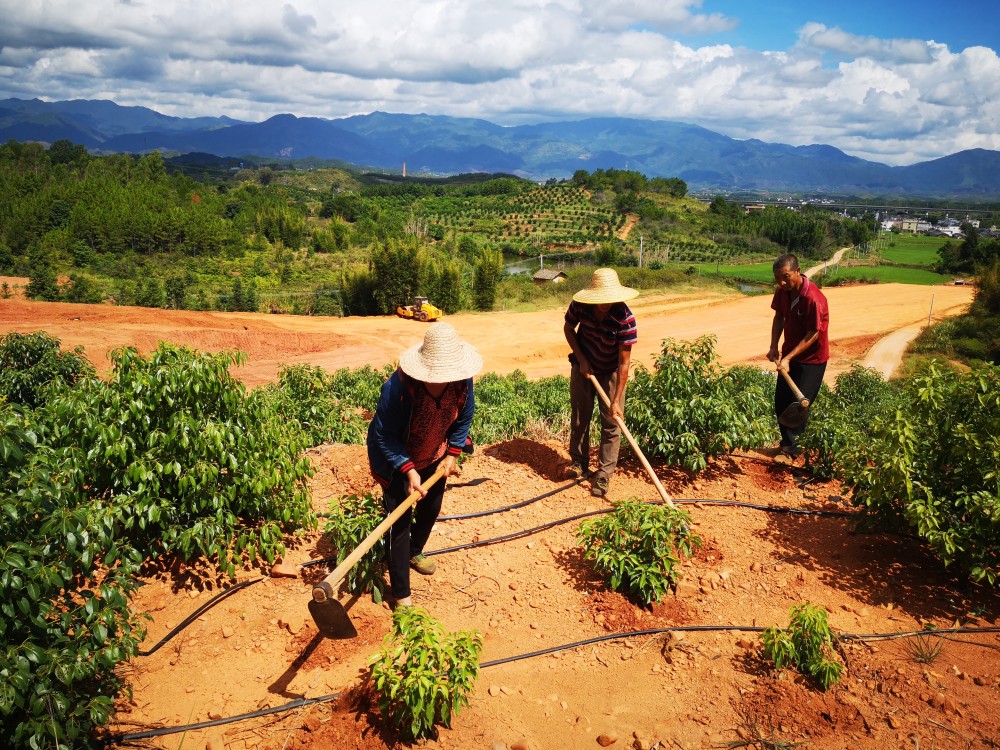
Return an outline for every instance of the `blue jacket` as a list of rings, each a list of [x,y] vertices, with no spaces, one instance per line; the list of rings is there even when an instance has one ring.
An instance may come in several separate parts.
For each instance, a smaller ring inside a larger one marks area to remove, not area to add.
[[[388,486],[394,471],[406,472],[413,468],[413,463],[406,451],[406,444],[409,434],[414,388],[420,384],[406,375],[399,369],[383,384],[375,415],[369,426],[366,440],[371,473],[382,486]],[[447,432],[447,444],[446,455],[460,455],[467,442],[473,417],[475,404],[472,377],[461,382],[462,390],[459,397],[459,415]]]

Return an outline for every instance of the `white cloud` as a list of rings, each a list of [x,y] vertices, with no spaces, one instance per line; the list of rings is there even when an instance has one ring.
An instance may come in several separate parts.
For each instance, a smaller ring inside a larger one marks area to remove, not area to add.
[[[375,0],[351,5],[313,0],[171,1],[53,0],[40,4],[0,0],[0,95],[50,99],[106,98],[179,116],[222,115],[257,121],[285,111],[304,116],[337,117],[376,110],[481,117],[502,123],[606,115],[691,121],[736,137],[800,144],[829,143],[858,156],[902,164],[973,147],[997,148],[1000,129],[1000,59],[992,48],[978,47],[953,51],[940,42],[858,36],[817,23],[805,24],[792,48],[763,53],[722,43],[705,46],[684,44],[684,34],[721,33],[733,26],[734,19],[703,11],[698,0]]]

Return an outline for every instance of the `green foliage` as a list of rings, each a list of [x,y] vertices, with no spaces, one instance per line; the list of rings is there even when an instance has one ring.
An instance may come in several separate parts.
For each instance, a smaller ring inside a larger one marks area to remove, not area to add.
[[[89,378],[74,389],[56,392],[36,414],[40,441],[46,446],[45,461],[58,461],[50,468],[84,498],[109,505],[120,525],[120,536],[148,556],[171,552],[185,559],[203,556],[215,560],[232,575],[244,556],[271,561],[284,550],[282,532],[315,526],[306,483],[313,468],[300,454],[305,445],[261,395],[250,393],[227,370],[245,360],[239,353],[206,354],[163,344],[146,360],[131,348],[112,352],[113,370],[107,382]]]
[[[395,369],[389,366],[377,370],[368,366],[353,371],[345,368],[331,374],[319,367],[303,364],[282,367],[278,384],[266,387],[265,391],[272,401],[275,411],[287,419],[295,419],[305,432],[309,445],[332,442],[358,445],[364,442],[369,419],[376,405],[381,385]]]
[[[397,306],[411,303],[414,295],[420,289],[421,267],[417,244],[413,242],[396,243],[392,242],[373,246],[371,253],[374,298],[379,312],[385,314],[394,313]]]
[[[863,510],[869,524],[896,529],[908,529],[924,539],[946,566],[955,563],[975,580],[994,584],[1000,571],[1000,493],[997,488],[1000,460],[1000,368],[986,364],[963,373],[932,362],[904,385],[901,405],[893,412],[870,421],[865,436],[843,459],[845,481],[853,486],[853,501]]]
[[[32,408],[37,407],[46,399],[46,395],[54,385],[61,384],[72,386],[81,380],[94,374],[94,369],[86,358],[82,347],[77,347],[71,351],[61,351],[60,340],[43,331],[24,334],[13,332],[0,338],[0,399]]]
[[[792,664],[803,674],[814,680],[824,692],[841,679],[844,666],[833,658],[833,635],[828,625],[826,609],[809,604],[798,604],[791,608],[789,627],[785,629],[770,627],[764,630],[761,636],[765,657],[774,663],[775,669],[779,671]]]
[[[519,369],[504,377],[493,373],[482,376],[475,384],[476,407],[471,434],[476,443],[494,443],[525,436],[533,431],[555,436],[562,435],[569,427],[569,389],[568,378],[561,376],[530,380]]]
[[[453,716],[467,705],[479,670],[478,660],[482,647],[482,636],[476,631],[445,632],[441,625],[419,607],[398,607],[393,614],[393,629],[387,636],[379,653],[371,662],[374,687],[378,695],[380,711],[389,724],[397,728],[405,739],[418,739],[434,736],[436,723],[450,728]]]
[[[498,250],[484,249],[481,254],[475,266],[474,274],[473,297],[475,309],[483,311],[492,310],[495,304],[498,285],[504,273],[503,258],[502,253]]]
[[[634,498],[614,503],[614,512],[580,524],[577,535],[578,542],[583,546],[585,559],[592,560],[597,571],[608,578],[613,590],[623,590],[644,604],[657,603],[678,579],[676,568],[681,556],[688,557],[701,545],[701,539],[690,531],[690,514],[676,507],[643,503]]]
[[[169,552],[185,559],[205,556],[233,575],[237,564],[260,557],[271,562],[283,548],[283,533],[314,526],[306,482],[313,469],[301,455],[304,444],[262,396],[248,393],[227,371],[243,359],[232,354],[204,355],[163,345],[147,361],[131,349],[113,353],[114,368],[107,382],[84,376],[73,388],[50,386],[37,408],[19,413],[0,401],[0,745],[13,748],[96,747],[95,729],[109,723],[116,696],[125,687],[117,667],[135,656],[143,635],[142,620],[128,605],[142,561]],[[40,335],[4,339],[5,354],[16,353],[41,380],[76,360],[51,360],[59,343]],[[37,358],[44,367],[30,366]]]
[[[903,399],[898,387],[885,381],[877,371],[854,364],[850,370],[837,376],[834,390],[823,386],[818,397],[810,407],[810,417],[805,431],[798,442],[804,453],[806,463],[813,475],[825,479],[844,477],[844,468],[857,456],[862,444],[868,441],[871,424],[884,414],[894,412]]]
[[[381,500],[370,493],[348,495],[331,504],[327,521],[324,528],[326,539],[336,550],[337,565],[343,562],[374,530],[384,519],[386,514]],[[385,550],[385,538],[380,538],[366,554],[351,569],[345,578],[351,593],[359,595],[371,592],[374,602],[379,603],[383,600],[386,586],[383,578]]]
[[[775,434],[773,411],[774,378],[756,369],[748,367],[719,368],[714,350],[715,336],[704,336],[690,343],[666,338],[652,374],[640,365],[631,380],[625,405],[625,418],[644,453],[655,456],[693,472],[700,472],[706,468],[708,458],[742,448],[758,447],[770,442]]]

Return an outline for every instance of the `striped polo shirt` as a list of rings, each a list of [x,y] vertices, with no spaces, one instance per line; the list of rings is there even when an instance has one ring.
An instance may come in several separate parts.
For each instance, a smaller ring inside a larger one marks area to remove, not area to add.
[[[637,341],[637,331],[635,318],[632,312],[624,302],[614,303],[602,321],[598,322],[595,317],[596,306],[572,301],[567,309],[565,320],[576,328],[577,341],[582,351],[589,361],[595,374],[609,374],[618,369],[619,347],[631,348]]]

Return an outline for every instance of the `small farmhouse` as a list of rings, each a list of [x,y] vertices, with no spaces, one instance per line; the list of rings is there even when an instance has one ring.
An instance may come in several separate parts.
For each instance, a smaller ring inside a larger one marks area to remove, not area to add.
[[[561,283],[567,280],[567,275],[561,271],[549,269],[540,269],[532,277],[535,284],[556,283]]]

